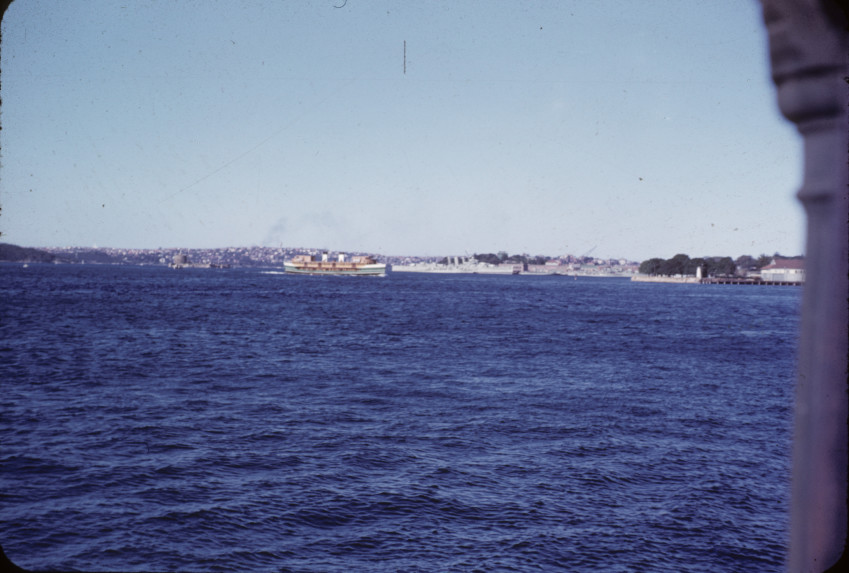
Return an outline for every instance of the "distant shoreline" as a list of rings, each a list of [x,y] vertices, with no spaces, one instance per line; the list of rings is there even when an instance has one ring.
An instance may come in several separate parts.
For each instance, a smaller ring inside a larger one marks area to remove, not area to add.
[[[631,281],[636,282],[664,283],[683,284],[700,284],[701,279],[694,276],[666,276],[644,275],[637,274],[631,277]]]
[[[803,286],[805,281],[798,281],[762,280],[758,278],[732,277],[712,277],[700,278],[692,276],[664,276],[636,275],[631,278],[631,282],[662,283],[672,284],[725,285],[766,286]]]
[[[320,251],[313,249],[282,247],[234,247],[203,249],[181,248],[140,249],[99,247],[54,247],[38,248],[22,247],[0,242],[0,261],[30,263],[109,264],[153,266],[157,265],[202,268],[230,267],[235,268],[283,268],[285,261],[304,254],[314,255]],[[366,255],[393,267],[396,272],[417,272],[550,275],[587,276],[630,276],[637,271],[638,263],[622,259],[598,259],[568,255],[547,259],[545,264],[529,262],[529,255],[521,255],[521,261],[504,259],[486,262],[472,257],[389,256],[349,251],[347,255]]]

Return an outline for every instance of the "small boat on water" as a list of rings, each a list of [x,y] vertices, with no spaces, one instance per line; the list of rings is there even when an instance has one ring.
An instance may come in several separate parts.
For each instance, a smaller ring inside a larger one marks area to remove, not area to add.
[[[337,260],[333,261],[329,260],[328,253],[323,253],[320,261],[311,255],[299,255],[288,261],[284,261],[284,269],[285,273],[320,275],[344,275],[367,276],[384,275],[386,271],[386,264],[380,263],[368,256],[353,256],[349,261],[344,253],[340,253]]]

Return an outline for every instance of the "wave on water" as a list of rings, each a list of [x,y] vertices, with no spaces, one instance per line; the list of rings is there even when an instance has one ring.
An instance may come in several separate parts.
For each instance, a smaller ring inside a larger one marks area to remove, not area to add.
[[[799,296],[795,289],[635,284],[617,279],[555,281],[532,277],[388,275],[384,281],[279,280],[280,271],[229,269],[223,272],[175,272],[168,269],[32,264],[25,274],[0,266],[1,489],[0,522],[5,553],[26,569],[346,571],[522,570],[781,571],[786,553],[794,346]]]

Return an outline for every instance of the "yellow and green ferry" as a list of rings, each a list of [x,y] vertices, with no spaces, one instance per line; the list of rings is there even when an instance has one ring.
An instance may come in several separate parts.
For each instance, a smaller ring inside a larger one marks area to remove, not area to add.
[[[284,272],[293,274],[332,275],[378,276],[386,274],[386,264],[380,263],[368,256],[352,256],[349,261],[344,253],[340,253],[336,260],[330,261],[327,253],[323,253],[320,260],[316,260],[316,256],[308,255],[299,255],[288,261],[284,261]]]

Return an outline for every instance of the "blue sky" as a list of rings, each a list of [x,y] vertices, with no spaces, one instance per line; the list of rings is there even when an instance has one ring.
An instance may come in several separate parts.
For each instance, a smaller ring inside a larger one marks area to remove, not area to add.
[[[394,255],[441,255],[499,251],[631,258],[759,254],[803,252],[803,213],[794,196],[801,177],[801,143],[792,125],[780,118],[769,76],[766,38],[757,1],[439,1],[353,0],[277,1],[15,0],[2,21],[1,241],[28,246],[192,247],[261,246],[311,247]]]

